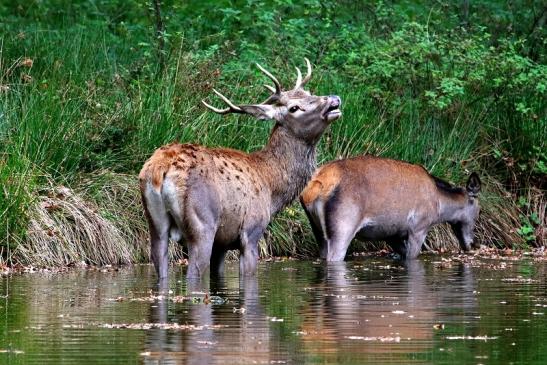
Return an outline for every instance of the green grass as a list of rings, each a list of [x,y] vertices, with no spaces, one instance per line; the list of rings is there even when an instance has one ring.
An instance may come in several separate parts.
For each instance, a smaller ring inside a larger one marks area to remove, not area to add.
[[[333,12],[314,3],[308,9],[322,21],[300,16],[297,9],[266,3],[265,13],[274,15],[257,20],[241,13],[239,22],[228,21],[224,12],[200,13],[201,6],[183,8],[193,17],[181,18],[179,8],[166,4],[167,29],[181,29],[168,34],[167,68],[159,73],[152,26],[139,10],[117,2],[92,10],[89,2],[59,2],[57,9],[48,1],[19,12],[0,7],[5,16],[0,41],[0,256],[5,260],[33,262],[43,243],[53,259],[41,261],[44,265],[82,260],[98,263],[147,260],[146,232],[135,177],[146,158],[159,146],[174,141],[230,147],[252,152],[266,143],[272,124],[243,116],[217,116],[205,110],[199,101],[206,98],[215,105],[219,102],[210,91],[213,86],[237,102],[250,103],[265,99],[264,78],[252,63],[258,61],[269,69],[287,86],[295,80],[294,66],[302,67],[304,54],[312,59],[315,69],[309,88],[317,94],[339,94],[343,101],[343,117],[327,131],[319,146],[320,163],[365,152],[422,164],[434,174],[462,185],[469,171],[478,171],[486,184],[481,200],[483,212],[478,231],[482,243],[511,247],[525,243],[516,232],[525,221],[537,230],[536,239],[527,245],[545,245],[544,222],[534,223],[533,213],[545,205],[542,199],[547,133],[545,95],[547,73],[541,57],[535,61],[525,56],[528,51],[513,34],[496,34],[498,44],[479,26],[468,33],[454,32],[452,17],[443,22],[436,7],[431,12],[430,23],[413,23],[399,5],[387,9],[400,17],[384,19],[380,9],[376,9],[379,28],[362,27],[369,13],[352,14],[355,4],[345,3]],[[264,255],[314,256],[317,250],[302,210],[295,204],[273,221],[261,247]],[[452,247],[455,239],[442,226],[431,234],[430,247]],[[102,226],[109,234],[95,235],[91,228],[82,231],[78,225]],[[65,186],[70,192],[70,202],[58,191]],[[530,204],[518,206],[514,202],[522,195]],[[180,257],[180,249],[172,249],[172,256]],[[359,21],[351,23],[341,20],[353,17]],[[43,208],[56,203],[60,209]],[[58,254],[63,248],[71,254]]]

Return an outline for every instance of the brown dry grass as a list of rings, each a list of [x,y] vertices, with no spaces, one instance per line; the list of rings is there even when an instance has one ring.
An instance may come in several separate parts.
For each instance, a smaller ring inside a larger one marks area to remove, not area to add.
[[[148,229],[143,216],[138,185],[134,176],[101,171],[90,176],[85,176],[79,184],[79,190],[75,191],[66,187],[54,187],[42,192],[33,206],[27,235],[25,241],[17,246],[10,259],[14,263],[42,267],[63,266],[81,262],[94,265],[123,264],[147,261],[149,256]],[[183,257],[182,245],[170,243],[170,256],[174,261]]]

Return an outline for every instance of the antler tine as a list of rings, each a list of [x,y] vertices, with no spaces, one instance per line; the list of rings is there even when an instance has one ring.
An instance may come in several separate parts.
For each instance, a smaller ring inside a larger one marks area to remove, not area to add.
[[[213,92],[219,96],[229,107],[224,109],[221,109],[214,107],[203,100],[202,99],[202,104],[206,107],[214,112],[219,114],[240,113],[245,113],[242,109],[234,104],[226,97],[215,89],[213,89]]]
[[[260,65],[261,64],[256,63],[257,67],[273,81],[275,86],[275,93],[276,95],[280,95],[281,93],[281,87],[279,81],[269,72]]]
[[[294,87],[295,90],[299,88],[300,88],[302,81],[302,75],[300,69],[297,67],[295,67],[297,72],[297,80]]]
[[[239,107],[235,105],[226,97],[215,89],[213,87],[213,92],[219,96],[230,108],[235,110],[238,111],[242,111]]]
[[[269,85],[265,84],[264,87],[268,89],[270,91],[275,94],[276,93],[276,89],[273,87]]]
[[[300,87],[302,87],[311,79],[312,71],[312,67],[310,62],[308,58],[305,58],[305,60],[307,67],[307,74],[302,81]]]
[[[201,101],[203,105],[212,111],[219,114],[227,114],[231,111],[230,110],[229,108],[223,109],[219,109],[207,103],[203,100]]]

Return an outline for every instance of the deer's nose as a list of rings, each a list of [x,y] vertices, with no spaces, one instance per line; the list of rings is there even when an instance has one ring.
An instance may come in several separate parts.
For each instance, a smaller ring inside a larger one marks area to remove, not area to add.
[[[339,96],[335,95],[331,95],[330,94],[329,99],[331,102],[331,106],[340,106],[341,102],[341,100]]]

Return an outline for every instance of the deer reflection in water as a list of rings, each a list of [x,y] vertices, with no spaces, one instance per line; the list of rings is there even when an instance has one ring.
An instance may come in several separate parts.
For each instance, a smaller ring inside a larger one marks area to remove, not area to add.
[[[279,347],[271,352],[271,339],[270,322],[260,302],[258,282],[256,277],[239,278],[239,304],[237,298],[226,305],[205,304],[201,301],[193,304],[187,303],[183,305],[165,300],[154,303],[150,306],[150,323],[177,323],[197,326],[197,330],[173,330],[158,328],[147,331],[145,347],[145,364],[168,364],[173,363],[200,364],[265,363],[280,360]],[[220,277],[207,280],[189,281],[187,290],[191,295],[204,297],[204,293],[228,295],[237,289],[237,278],[233,284],[230,279]],[[167,288],[160,289],[165,292]]]
[[[447,288],[445,278],[437,282],[431,265],[426,268],[421,260],[412,260],[404,263],[399,267],[377,265],[371,268],[368,264],[362,266],[357,262],[331,262],[318,272],[320,276],[318,285],[309,289],[313,294],[313,299],[301,314],[304,318],[299,332],[305,352],[321,356],[326,363],[335,363],[342,358],[354,357],[361,360],[365,354],[375,357],[377,361],[387,356],[392,360],[400,356],[403,361],[408,361],[409,347],[413,353],[427,353],[432,351],[436,327],[442,323],[439,314],[441,307],[450,311],[459,308],[465,312],[473,312],[477,310],[477,305],[474,300],[469,300],[464,303],[451,301],[454,297],[454,290],[474,291],[475,284],[471,270],[462,264],[457,270],[461,281]]]

